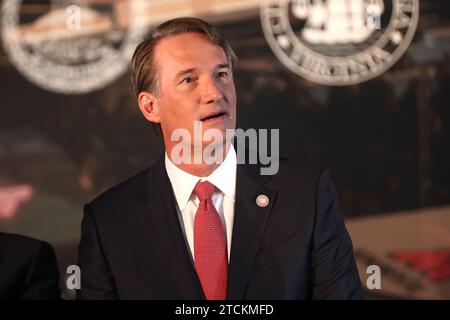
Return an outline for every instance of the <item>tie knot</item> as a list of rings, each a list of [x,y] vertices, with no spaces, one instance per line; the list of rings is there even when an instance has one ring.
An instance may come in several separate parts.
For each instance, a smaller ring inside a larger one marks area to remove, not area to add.
[[[199,199],[200,201],[207,200],[211,200],[215,187],[214,185],[207,181],[197,183],[194,189],[194,192]]]

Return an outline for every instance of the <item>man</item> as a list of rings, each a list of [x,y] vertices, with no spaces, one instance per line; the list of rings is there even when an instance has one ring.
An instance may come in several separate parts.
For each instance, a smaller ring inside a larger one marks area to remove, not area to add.
[[[179,142],[179,131],[195,136],[196,124],[224,135],[236,126],[236,96],[232,71],[236,59],[234,53],[221,33],[201,19],[179,18],[164,23],[157,28],[149,39],[137,47],[132,63],[132,76],[140,110],[148,121],[158,126],[163,138],[166,152],[153,166],[104,193],[85,207],[79,251],[79,264],[82,275],[82,287],[78,294],[81,299],[354,299],[362,298],[362,290],[353,255],[352,244],[337,208],[336,193],[327,171],[317,171],[291,160],[280,160],[278,172],[272,176],[260,175],[260,164],[238,164],[235,147],[228,138],[213,141],[204,137],[199,144],[191,140]],[[191,159],[193,154],[213,142],[220,147],[215,154],[223,157],[223,162],[208,162],[203,154],[200,161],[180,161],[180,157]],[[180,142],[184,147],[180,155]]]
[[[59,279],[59,275],[56,258],[53,249],[48,243],[34,239],[19,235],[3,233],[0,232],[0,300],[24,299],[29,300],[37,300],[60,299]]]

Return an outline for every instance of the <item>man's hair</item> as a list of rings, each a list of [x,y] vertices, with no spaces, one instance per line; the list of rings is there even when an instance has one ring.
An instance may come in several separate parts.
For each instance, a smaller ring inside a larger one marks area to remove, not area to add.
[[[156,45],[164,38],[191,32],[200,33],[208,36],[212,43],[222,48],[226,55],[231,69],[237,61],[237,57],[223,34],[218,29],[201,19],[189,17],[180,17],[164,22],[155,29],[148,38],[138,45],[133,55],[131,66],[131,71],[133,87],[136,98],[143,91],[147,91],[158,97],[161,94],[157,69],[154,59],[154,53]],[[160,129],[159,125],[156,126]]]

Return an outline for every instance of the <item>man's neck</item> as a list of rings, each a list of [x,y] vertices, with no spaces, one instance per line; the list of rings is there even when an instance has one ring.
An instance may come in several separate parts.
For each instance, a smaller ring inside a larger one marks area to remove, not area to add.
[[[192,175],[200,177],[204,177],[208,176],[221,165],[215,163],[210,165],[206,164],[176,164],[177,167],[182,170]]]
[[[206,163],[202,157],[201,163],[196,163],[192,160],[191,163],[178,163],[172,159],[172,148],[166,150],[167,155],[170,160],[175,166],[184,171],[192,175],[200,177],[204,177],[208,176],[214,172],[221,164],[225,159],[230,149],[231,145],[230,143],[225,147],[223,147],[223,154],[221,158],[222,162],[218,163],[214,162],[210,164]],[[191,155],[194,154],[192,150]]]

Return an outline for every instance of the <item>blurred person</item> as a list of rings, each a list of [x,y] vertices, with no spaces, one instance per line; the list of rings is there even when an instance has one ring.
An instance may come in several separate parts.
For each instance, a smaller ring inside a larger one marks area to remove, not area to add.
[[[0,300],[15,300],[19,299],[28,300],[53,300],[60,299],[59,275],[56,257],[53,248],[46,242],[30,238],[22,235],[10,234],[0,232]]]
[[[280,159],[278,172],[273,175],[260,175],[261,164],[238,164],[235,144],[229,139],[218,140],[224,161],[210,164],[203,156],[200,162],[180,162],[175,157],[180,142],[173,135],[181,131],[195,137],[196,123],[224,134],[236,128],[236,95],[233,77],[236,56],[223,35],[215,28],[202,20],[194,18],[177,18],[161,24],[135,51],[132,62],[133,85],[141,112],[160,131],[165,147],[165,153],[155,164],[107,191],[85,206],[78,261],[81,271],[81,290],[76,291],[79,299],[358,299],[364,297],[354,258],[352,243],[338,209],[336,191],[327,171],[314,169],[294,160]],[[186,153],[193,154],[199,146],[188,139]],[[211,141],[203,137],[200,144],[203,148]]]

